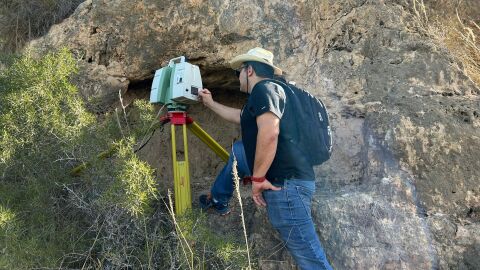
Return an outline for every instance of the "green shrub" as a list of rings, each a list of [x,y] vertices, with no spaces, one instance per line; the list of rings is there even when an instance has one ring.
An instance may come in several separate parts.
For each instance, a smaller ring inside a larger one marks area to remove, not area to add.
[[[0,204],[5,225],[0,228],[1,255],[0,268],[10,269],[15,268],[28,268],[40,265],[53,266],[64,251],[72,248],[72,244],[69,240],[79,233],[75,220],[66,220],[58,200],[62,193],[61,185],[69,182],[70,178],[66,172],[66,162],[68,155],[81,135],[83,130],[94,123],[95,118],[84,109],[82,101],[76,94],[76,88],[68,81],[70,76],[76,72],[76,63],[67,49],[56,53],[52,53],[39,60],[33,58],[28,54],[22,57],[13,58],[3,62],[7,65],[0,72]]]
[[[0,269],[62,268],[87,269],[120,268],[145,269],[189,268],[200,269],[211,269],[240,268],[245,265],[245,254],[243,246],[232,238],[216,235],[211,231],[204,215],[189,214],[178,218],[180,226],[175,226],[172,216],[158,191],[152,168],[146,163],[138,158],[135,152],[157,122],[154,107],[144,100],[137,100],[131,106],[96,117],[86,110],[75,86],[70,83],[70,77],[77,72],[76,61],[68,50],[64,49],[36,60],[28,54],[23,56],[2,58],[0,66]],[[185,238],[192,247],[193,265],[183,251]],[[89,163],[77,178],[70,175],[72,168]]]

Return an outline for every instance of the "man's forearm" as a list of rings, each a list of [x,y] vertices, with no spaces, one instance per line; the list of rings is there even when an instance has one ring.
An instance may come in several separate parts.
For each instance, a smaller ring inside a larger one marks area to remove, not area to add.
[[[266,132],[259,132],[257,136],[257,140],[255,158],[253,176],[258,177],[265,176],[272,163],[275,156],[278,140],[278,136],[268,131]]]
[[[212,104],[208,106],[214,112],[219,115],[226,120],[233,123],[240,124],[240,116],[241,110],[239,109],[226,106],[217,102],[213,102]]]

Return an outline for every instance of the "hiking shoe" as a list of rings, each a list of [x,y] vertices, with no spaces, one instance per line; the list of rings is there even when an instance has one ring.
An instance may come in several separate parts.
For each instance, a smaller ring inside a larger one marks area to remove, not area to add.
[[[222,216],[226,215],[230,213],[230,210],[228,206],[228,203],[224,204],[221,203],[217,201],[217,202],[212,198],[210,194],[206,195],[201,195],[199,198],[200,206],[203,211],[207,211],[208,209],[213,208],[216,212]]]

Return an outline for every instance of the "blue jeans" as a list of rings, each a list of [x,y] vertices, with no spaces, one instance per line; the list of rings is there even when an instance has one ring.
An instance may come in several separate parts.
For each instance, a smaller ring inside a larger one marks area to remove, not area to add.
[[[315,229],[311,214],[311,206],[312,196],[315,191],[315,181],[311,180],[286,180],[283,185],[280,191],[267,190],[262,193],[267,204],[267,211],[269,220],[272,225],[280,234],[283,241],[299,267],[303,270],[318,269],[332,269],[327,259]]]
[[[234,155],[237,161],[237,169],[240,180],[245,176],[250,176],[251,172],[249,167],[247,163],[246,156],[244,150],[243,143],[240,141],[238,141],[233,144],[229,159],[227,163],[217,177],[211,189],[211,194],[215,201],[223,204],[227,204],[233,194],[234,188],[234,180],[232,175]]]
[[[282,190],[278,191],[267,190],[262,193],[267,204],[267,211],[269,219],[272,225],[280,234],[288,249],[301,269],[332,269],[327,260],[314,226],[311,216],[311,204],[312,196],[315,191],[315,181],[297,180],[286,180],[282,186]],[[235,155],[238,165],[237,169],[240,178],[252,174],[248,166],[242,142],[240,141],[233,144],[229,160],[227,164],[217,177],[211,189],[211,193],[214,200],[226,205],[233,195],[234,187],[232,172],[233,162],[233,154]]]

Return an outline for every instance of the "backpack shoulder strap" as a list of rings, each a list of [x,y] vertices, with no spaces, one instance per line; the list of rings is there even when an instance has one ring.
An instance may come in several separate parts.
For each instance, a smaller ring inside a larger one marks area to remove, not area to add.
[[[273,79],[266,79],[262,81],[267,82],[272,82],[278,84],[283,87],[285,87],[289,89],[291,89],[289,85],[288,84],[288,83],[280,81],[281,80],[277,80],[272,78]]]

